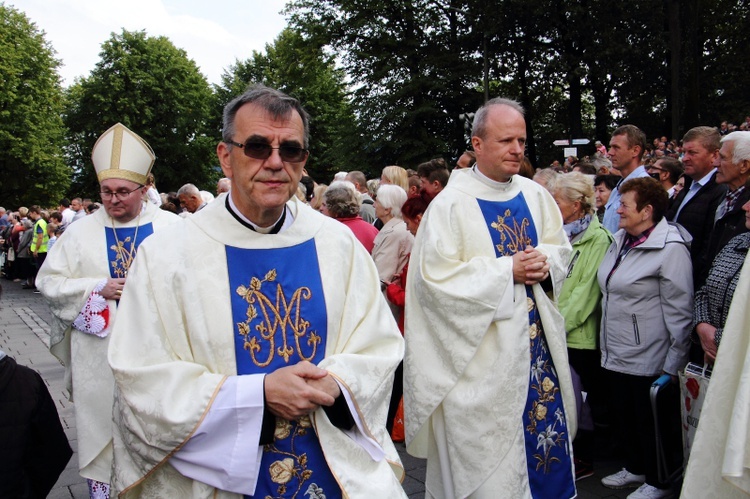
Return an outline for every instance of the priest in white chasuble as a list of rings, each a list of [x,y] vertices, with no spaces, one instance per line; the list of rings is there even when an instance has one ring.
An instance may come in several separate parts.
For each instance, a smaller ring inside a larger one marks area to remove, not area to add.
[[[180,227],[156,235],[150,244],[142,246],[129,278],[108,356],[116,378],[113,488],[122,497],[232,497],[275,498],[406,497],[402,487],[403,467],[384,427],[394,372],[403,356],[403,340],[381,292],[373,260],[346,227],[306,206],[294,197],[308,154],[308,117],[297,100],[265,86],[253,87],[225,107],[223,141],[216,147],[222,169],[231,182],[230,191],[187,220]]]
[[[93,148],[92,159],[100,185],[103,208],[69,226],[49,254],[38,274],[38,287],[47,300],[54,317],[51,326],[50,350],[66,366],[66,378],[75,409],[80,475],[88,479],[92,497],[105,497],[110,478],[112,459],[112,412],[114,380],[106,357],[111,328],[116,319],[119,298],[126,283],[129,269],[141,243],[155,232],[182,220],[175,215],[159,209],[144,200],[146,178],[155,160],[154,153],[145,141],[119,122],[101,135]]]
[[[472,140],[477,162],[471,169],[454,171],[445,190],[434,199],[423,218],[411,256],[406,297],[406,341],[404,398],[407,452],[427,459],[426,492],[427,498],[574,497],[576,493],[571,452],[576,419],[563,320],[554,304],[565,277],[570,251],[559,209],[551,195],[536,183],[517,175],[524,152],[526,129],[522,106],[507,99],[492,99],[476,113]]]

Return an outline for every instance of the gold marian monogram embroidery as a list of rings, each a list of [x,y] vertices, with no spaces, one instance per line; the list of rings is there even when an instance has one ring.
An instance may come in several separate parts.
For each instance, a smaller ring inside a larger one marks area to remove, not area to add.
[[[312,294],[309,288],[303,287],[296,289],[288,301],[281,284],[277,283],[274,300],[260,290],[265,282],[274,282],[277,276],[276,269],[269,270],[263,280],[252,277],[249,287],[239,286],[235,291],[249,303],[245,322],[237,323],[239,332],[244,338],[244,348],[250,353],[253,363],[259,367],[267,367],[278,353],[288,363],[291,356],[296,352],[302,360],[310,361],[315,357],[317,347],[323,339],[314,331],[308,331],[310,323],[301,316],[301,301],[310,299]],[[268,352],[265,360],[259,360],[264,342],[268,342]],[[306,356],[302,350],[303,343],[312,348],[312,352]],[[259,323],[254,326],[255,331],[251,331],[251,323],[260,317]],[[292,333],[294,348],[290,345],[288,332]],[[282,344],[277,348],[277,342]]]
[[[507,208],[502,217],[498,216],[497,221],[492,223],[491,227],[500,233],[501,243],[495,247],[504,255],[512,255],[524,250],[527,246],[532,244],[532,240],[527,233],[527,229],[530,224],[528,219],[524,218],[519,222],[511,217],[511,211]],[[506,223],[506,219],[512,221],[512,226]]]

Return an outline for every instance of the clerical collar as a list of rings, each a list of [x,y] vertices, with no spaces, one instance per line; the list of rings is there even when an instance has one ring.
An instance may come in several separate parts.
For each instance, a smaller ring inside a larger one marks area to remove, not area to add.
[[[512,184],[513,179],[512,175],[508,181],[502,182],[496,181],[488,177],[481,172],[478,168],[476,164],[471,167],[471,171],[476,175],[476,178],[490,187],[496,189],[502,190],[506,190],[510,188]]]
[[[234,203],[231,196],[227,194],[225,204],[226,208],[235,219],[244,226],[252,230],[261,234],[276,234],[281,232],[289,227],[293,221],[293,216],[288,211],[285,204],[280,218],[272,226],[266,227],[261,227],[251,221],[241,213]]]

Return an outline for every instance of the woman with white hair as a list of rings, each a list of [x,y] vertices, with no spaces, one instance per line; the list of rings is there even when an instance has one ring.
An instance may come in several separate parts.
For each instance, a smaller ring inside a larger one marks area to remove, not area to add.
[[[595,402],[602,392],[597,383],[601,379],[600,352],[597,341],[599,334],[601,292],[597,279],[598,268],[613,239],[611,234],[601,225],[595,213],[594,181],[592,177],[578,172],[574,172],[555,176],[553,196],[562,214],[565,231],[573,248],[573,255],[569,265],[567,276],[561,289],[558,306],[565,320],[569,361],[574,380],[578,377],[580,387],[587,392],[589,399]],[[593,475],[593,426],[579,423],[579,431],[574,443],[576,480]],[[579,418],[582,413],[582,394],[576,391]]]
[[[352,183],[347,181],[334,181],[324,192],[321,212],[339,221],[348,227],[367,250],[370,254],[374,246],[374,241],[378,234],[378,230],[372,225],[363,220],[360,214],[360,197]]]
[[[383,287],[391,283],[399,274],[408,260],[414,239],[402,218],[401,208],[407,199],[406,191],[397,185],[387,184],[380,186],[377,193],[377,198],[374,204],[376,217],[383,223],[383,227],[375,239],[372,256],[378,271]]]

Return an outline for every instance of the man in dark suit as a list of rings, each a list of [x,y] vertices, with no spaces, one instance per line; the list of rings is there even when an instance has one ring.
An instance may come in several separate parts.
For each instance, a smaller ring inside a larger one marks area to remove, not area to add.
[[[683,165],[685,169],[686,185],[673,202],[667,214],[668,220],[679,223],[692,235],[691,254],[695,290],[700,289],[711,262],[707,260],[709,238],[713,228],[716,210],[725,197],[727,187],[716,183],[716,166],[719,159],[720,137],[718,130],[712,127],[701,126],[690,129],[683,138]]]

